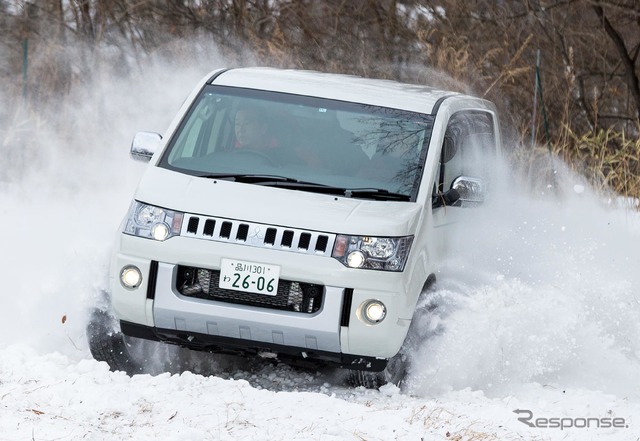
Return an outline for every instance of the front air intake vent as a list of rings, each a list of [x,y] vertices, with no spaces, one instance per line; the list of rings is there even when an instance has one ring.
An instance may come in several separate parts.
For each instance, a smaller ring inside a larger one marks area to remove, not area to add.
[[[336,235],[334,234],[270,225],[190,214],[185,214],[185,218],[189,220],[183,224],[181,235],[206,240],[233,243],[254,247],[267,248],[306,254],[324,256],[330,256],[334,245]]]
[[[236,235],[236,239],[242,241],[246,241],[248,235],[249,227],[247,224],[240,224],[238,228],[238,231]]]
[[[222,222],[222,226],[220,230],[220,237],[223,238],[229,239],[231,236],[232,227],[232,223],[228,221]]]
[[[324,252],[326,251],[329,238],[325,235],[321,235],[320,237],[319,235],[315,246],[315,251],[320,252]]]
[[[308,250],[311,238],[311,235],[308,233],[303,233],[300,235],[300,239],[298,243],[298,248],[304,250]]]
[[[215,220],[209,219],[205,221],[205,224],[203,234],[206,236],[213,236],[215,228],[216,223]]]
[[[295,233],[291,230],[285,230],[282,237],[281,245],[284,247],[291,248],[293,240],[294,234]]]
[[[187,232],[194,234],[198,233],[197,232],[198,227],[199,223],[199,218],[197,217],[190,217],[187,226]]]
[[[274,228],[267,228],[265,236],[264,243],[270,245],[274,245],[277,233],[277,230]]]

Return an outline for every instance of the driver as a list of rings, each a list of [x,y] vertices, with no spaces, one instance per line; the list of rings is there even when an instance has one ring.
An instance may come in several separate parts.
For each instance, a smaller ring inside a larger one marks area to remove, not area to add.
[[[242,106],[236,111],[235,122],[235,131],[236,141],[234,147],[238,149],[249,149],[262,151],[274,149],[278,147],[277,141],[269,132],[268,118],[264,108],[257,106]]]

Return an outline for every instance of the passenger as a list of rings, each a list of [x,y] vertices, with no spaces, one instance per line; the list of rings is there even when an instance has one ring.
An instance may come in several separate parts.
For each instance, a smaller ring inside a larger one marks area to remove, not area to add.
[[[419,152],[417,148],[409,143],[391,140],[384,143],[373,156],[370,160],[365,162],[363,166],[356,175],[363,178],[377,181],[381,183],[385,183],[403,186],[410,186],[417,168],[419,160]]]

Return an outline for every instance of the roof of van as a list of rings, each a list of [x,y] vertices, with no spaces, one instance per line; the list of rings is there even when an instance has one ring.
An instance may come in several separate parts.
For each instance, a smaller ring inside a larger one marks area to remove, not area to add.
[[[458,93],[440,90],[431,87],[401,83],[389,80],[371,79],[348,75],[334,74],[300,70],[286,70],[271,68],[256,67],[230,69],[218,74],[211,84],[281,92],[301,95],[312,96],[406,110],[423,113],[433,113],[434,107],[439,100],[451,96],[466,97]]]

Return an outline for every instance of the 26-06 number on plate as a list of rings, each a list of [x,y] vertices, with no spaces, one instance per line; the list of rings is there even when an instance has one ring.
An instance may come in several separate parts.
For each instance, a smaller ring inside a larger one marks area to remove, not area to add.
[[[219,287],[229,289],[249,292],[267,295],[275,296],[277,292],[280,269],[279,266],[239,260],[222,258],[221,261],[221,270],[219,282]]]

